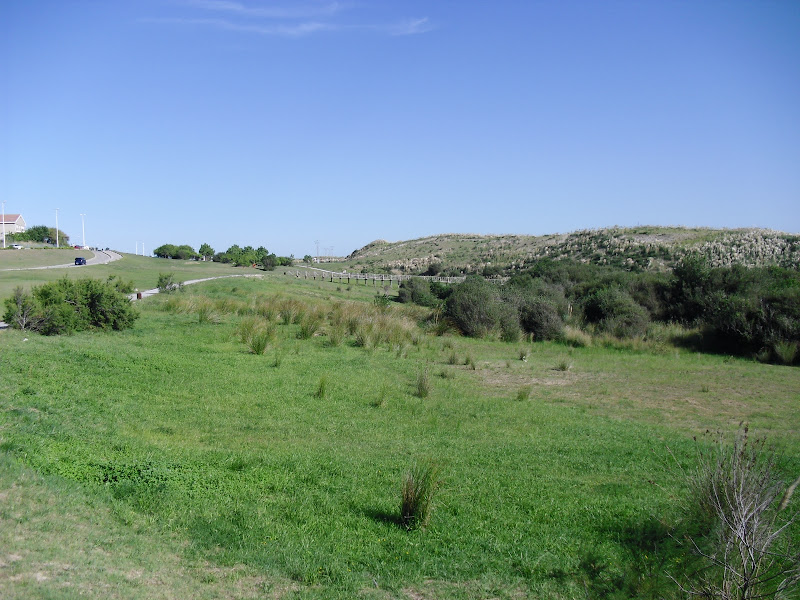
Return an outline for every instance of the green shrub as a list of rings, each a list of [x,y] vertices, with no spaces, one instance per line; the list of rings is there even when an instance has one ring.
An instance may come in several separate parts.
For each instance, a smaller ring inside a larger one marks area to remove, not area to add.
[[[157,283],[157,288],[160,293],[169,293],[175,291],[181,291],[183,288],[183,282],[175,282],[173,273],[159,273]]]
[[[599,330],[620,337],[640,337],[644,335],[649,324],[649,317],[646,310],[635,302],[628,293],[616,286],[597,290],[584,300],[584,317],[588,322],[596,324]]]
[[[91,279],[72,280],[65,278],[35,287],[30,295],[19,289],[5,301],[6,309],[3,319],[13,327],[22,329],[27,328],[46,335],[53,335],[93,329],[107,329],[120,330],[132,327],[138,316],[129,299],[120,289],[125,289],[130,286],[112,278],[106,281]]]
[[[441,486],[440,471],[438,466],[430,462],[422,465],[416,463],[405,474],[402,481],[400,515],[402,525],[408,530],[420,529],[427,526],[433,511],[433,501]]]
[[[422,306],[433,307],[439,305],[439,300],[431,293],[431,286],[428,280],[414,277],[404,281],[400,285],[398,295],[400,302],[408,303],[411,302]]]
[[[521,334],[519,314],[515,306],[504,303],[498,307],[498,322],[500,329],[500,336],[503,341],[513,343],[519,341]]]
[[[467,336],[476,337],[482,337],[487,335],[496,328],[500,320],[501,304],[499,294],[493,285],[476,276],[469,276],[464,282],[456,286],[448,298],[445,307],[446,316]]]
[[[564,337],[564,322],[555,305],[542,296],[525,297],[520,304],[520,322],[524,331],[533,335],[533,339],[537,341],[560,339]]]

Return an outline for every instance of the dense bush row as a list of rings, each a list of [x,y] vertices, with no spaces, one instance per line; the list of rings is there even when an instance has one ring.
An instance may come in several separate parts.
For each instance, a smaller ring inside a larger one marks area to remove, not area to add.
[[[132,290],[132,286],[112,276],[105,282],[89,278],[76,280],[65,278],[36,287],[30,293],[17,286],[12,296],[5,301],[6,310],[2,318],[11,326],[18,329],[35,331],[47,335],[69,333],[91,329],[106,329],[121,330],[131,327],[138,316],[126,294]]]
[[[800,339],[800,271],[778,267],[712,267],[706,257],[697,254],[685,256],[671,273],[634,272],[608,266],[545,259],[511,278],[504,284],[473,276],[449,289],[420,278],[402,283],[399,300],[429,306],[440,306],[453,324],[467,336],[496,335],[513,342],[523,331],[539,341],[562,337],[566,323],[594,332],[622,338],[643,337],[653,322],[676,323],[701,330],[703,347],[710,350],[741,354],[759,354],[761,358],[790,363],[796,361]]]
[[[224,252],[215,253],[214,249],[209,244],[203,243],[197,253],[190,245],[182,245],[164,244],[153,251],[154,255],[160,258],[167,258],[185,260],[197,259],[201,257],[205,260],[211,259],[215,262],[229,263],[235,266],[249,266],[258,265],[267,270],[271,270],[278,266],[290,265],[294,262],[294,257],[281,257],[269,252],[265,247],[254,248],[250,246],[241,247],[235,243]]]

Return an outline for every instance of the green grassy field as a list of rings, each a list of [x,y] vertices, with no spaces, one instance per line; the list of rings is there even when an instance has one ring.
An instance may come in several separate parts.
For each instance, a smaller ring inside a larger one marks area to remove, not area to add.
[[[662,347],[643,351],[612,347],[571,348],[557,343],[516,344],[433,335],[418,328],[423,312],[400,305],[371,309],[374,287],[294,279],[275,271],[258,280],[224,279],[188,287],[183,292],[139,302],[141,317],[131,331],[47,338],[10,330],[0,332],[0,497],[0,597],[226,598],[658,598],[675,592],[665,573],[680,568],[681,555],[666,551],[669,525],[678,523],[685,486],[667,449],[683,464],[691,464],[694,436],[708,429],[734,431],[743,420],[787,452],[786,473],[800,471],[800,370]],[[420,460],[440,464],[444,480],[428,529],[408,532],[398,523],[402,473]],[[239,337],[243,319],[269,319],[274,335],[264,355],[252,354]],[[145,287],[158,276],[151,258],[129,257],[105,268]],[[163,268],[183,279],[242,271],[197,263],[183,266],[170,262]],[[418,380],[426,372],[430,393],[420,398]],[[313,318],[320,320],[316,332],[302,340]]]

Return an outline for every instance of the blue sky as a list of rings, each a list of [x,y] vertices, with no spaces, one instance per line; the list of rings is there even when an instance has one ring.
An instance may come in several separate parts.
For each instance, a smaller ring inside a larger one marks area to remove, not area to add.
[[[56,223],[79,243],[84,212],[87,243],[133,252],[138,241],[148,252],[161,243],[264,246],[280,254],[315,254],[315,240],[343,255],[377,238],[399,240],[446,232],[543,234],[615,225],[651,224],[724,227],[756,226],[800,233],[800,1],[496,1],[160,0],[8,0],[0,4],[0,197],[9,213],[21,212],[29,225]]]

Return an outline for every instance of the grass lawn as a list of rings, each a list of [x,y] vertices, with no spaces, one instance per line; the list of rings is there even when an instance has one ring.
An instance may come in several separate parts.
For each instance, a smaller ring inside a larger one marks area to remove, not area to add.
[[[142,315],[131,331],[50,338],[13,331],[0,332],[0,496],[0,597],[65,597],[108,592],[109,597],[440,598],[658,598],[675,592],[665,573],[681,568],[682,555],[659,550],[670,543],[669,526],[680,521],[679,499],[686,489],[673,461],[689,465],[695,452],[692,436],[711,428],[734,431],[743,419],[787,452],[786,473],[800,471],[800,369],[674,350],[653,353],[602,347],[572,348],[557,343],[516,344],[433,335],[409,328],[378,342],[359,329],[336,342],[334,316],[375,297],[374,287],[294,279],[276,271],[259,280],[217,280],[137,303]],[[428,461],[440,465],[443,482],[428,529],[407,532],[398,521],[402,475],[415,463]],[[263,356],[251,353],[239,337],[243,318],[271,318],[275,335]],[[370,313],[373,337],[390,322],[404,325],[421,314],[395,305]],[[122,278],[145,282],[154,259],[126,256]],[[166,270],[185,280],[206,269],[168,264]],[[316,333],[300,339],[314,315],[322,319]],[[419,394],[419,377],[427,376],[428,394]],[[281,318],[291,306],[299,312],[294,320]]]

